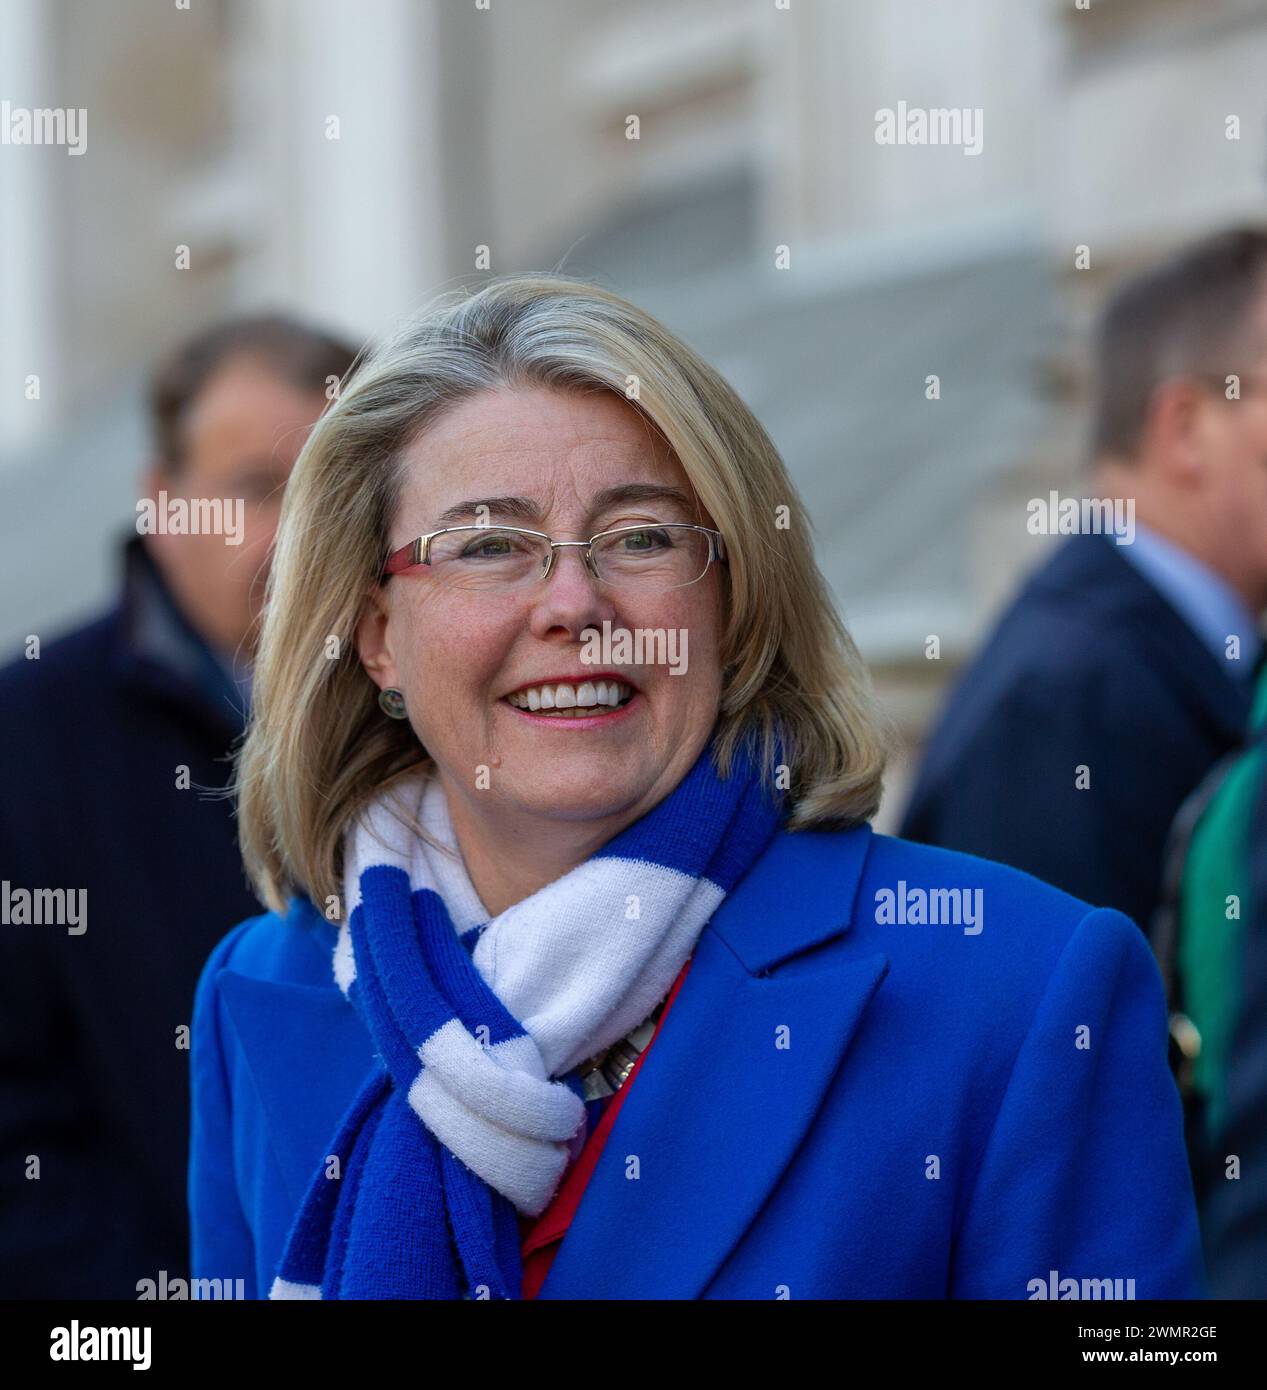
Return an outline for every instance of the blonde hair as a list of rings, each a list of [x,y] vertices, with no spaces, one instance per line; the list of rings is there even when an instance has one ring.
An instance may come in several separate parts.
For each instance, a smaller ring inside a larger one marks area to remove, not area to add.
[[[578,391],[607,390],[629,400],[664,437],[727,546],[721,657],[724,676],[717,729],[717,766],[723,778],[743,737],[754,736],[769,767],[778,733],[788,771],[788,828],[848,827],[872,817],[878,806],[890,736],[875,707],[870,680],[813,558],[809,523],[779,455],[753,414],[718,373],[647,313],[600,287],[560,275],[536,274],[497,278],[474,292],[444,295],[359,364],[313,430],[286,486],[253,682],[253,716],[239,755],[235,780],[244,863],[261,899],[280,913],[297,889],[317,904],[339,895],[343,833],[362,806],[385,785],[431,761],[408,722],[385,718],[377,702],[378,690],[356,656],[354,633],[368,591],[381,571],[401,483],[401,453],[448,408],[484,390],[539,385]]]

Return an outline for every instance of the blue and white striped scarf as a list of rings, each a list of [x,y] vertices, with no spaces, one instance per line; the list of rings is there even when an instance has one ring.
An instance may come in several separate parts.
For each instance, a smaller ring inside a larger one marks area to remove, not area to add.
[[[725,782],[715,772],[711,742],[673,793],[579,866],[489,921],[458,854],[441,854],[400,822],[412,815],[445,845],[456,847],[441,783],[423,772],[376,799],[347,834],[345,854],[346,917],[334,955],[335,979],[364,1022],[374,1042],[377,1064],[340,1125],[295,1217],[270,1295],[274,1299],[518,1298],[522,1278],[517,1213],[542,1213],[584,1137],[585,1109],[576,1067],[640,1024],[663,999],[721,901],[768,844],[782,817],[782,795],[757,766],[750,743],[738,752]]]

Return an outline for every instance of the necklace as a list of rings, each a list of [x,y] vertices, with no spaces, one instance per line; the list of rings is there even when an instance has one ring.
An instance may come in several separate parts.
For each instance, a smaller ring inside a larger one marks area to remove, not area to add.
[[[661,1002],[644,1022],[625,1036],[582,1064],[580,1070],[586,1102],[612,1095],[627,1081],[639,1057],[648,1045],[667,1001]]]

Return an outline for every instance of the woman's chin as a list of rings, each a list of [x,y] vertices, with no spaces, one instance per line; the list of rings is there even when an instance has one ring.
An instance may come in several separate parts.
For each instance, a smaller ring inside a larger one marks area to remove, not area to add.
[[[619,764],[614,765],[610,759],[595,767],[578,766],[566,758],[562,767],[556,766],[548,776],[542,776],[540,768],[520,782],[503,777],[501,784],[502,794],[522,810],[543,820],[576,821],[596,821],[624,814],[644,799],[655,780],[654,769],[630,768],[624,776]]]

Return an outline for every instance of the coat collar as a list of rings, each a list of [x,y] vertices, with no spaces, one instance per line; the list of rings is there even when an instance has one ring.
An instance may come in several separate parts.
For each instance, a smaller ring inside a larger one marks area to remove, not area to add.
[[[240,675],[229,671],[183,613],[140,535],[132,535],[122,546],[122,590],[117,609],[116,640],[112,657],[114,670],[121,681],[145,696],[173,701],[230,740],[242,732],[249,702],[249,678],[245,667]]]
[[[1176,691],[1183,692],[1184,701],[1228,743],[1240,742],[1248,718],[1251,693],[1250,681],[1238,682],[1170,602],[1109,536],[1085,534],[1070,536],[1029,583],[1032,593],[1054,597],[1062,604],[1074,604],[1107,630],[1109,623],[1132,636],[1153,669],[1162,674]]]
[[[846,832],[780,831],[701,933],[690,970],[644,1069],[622,1107],[540,1295],[544,1299],[699,1297],[743,1235],[796,1151],[889,964],[883,955],[806,954],[843,934],[849,926],[872,834],[865,826]],[[371,1043],[359,1019],[335,988],[250,979],[230,969],[219,975],[222,996],[260,1097],[288,1198],[296,1208],[339,1122],[373,1062]]]
[[[724,901],[708,928],[727,944],[749,974],[766,974],[775,966],[844,932],[852,920],[855,900],[872,840],[872,826],[866,824],[848,832],[780,831]]]

